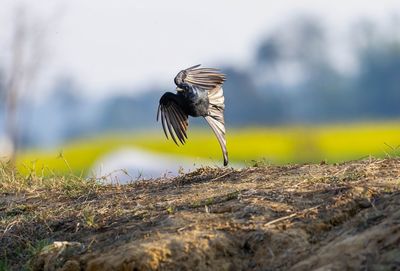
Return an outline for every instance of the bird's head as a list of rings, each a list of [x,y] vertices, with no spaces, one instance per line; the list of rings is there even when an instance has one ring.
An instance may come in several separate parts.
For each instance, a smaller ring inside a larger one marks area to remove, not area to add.
[[[190,88],[188,84],[182,84],[178,86],[177,85],[176,90],[179,94],[180,91],[181,93],[189,91]]]

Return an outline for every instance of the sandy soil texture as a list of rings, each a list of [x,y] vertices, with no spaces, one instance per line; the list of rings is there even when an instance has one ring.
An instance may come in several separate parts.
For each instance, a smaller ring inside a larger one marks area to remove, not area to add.
[[[3,219],[0,225],[0,256],[5,258],[12,269],[28,267],[34,270],[400,270],[400,159],[367,159],[334,165],[322,164],[279,166],[265,165],[240,169],[203,168],[172,179],[159,179],[124,185],[108,185],[76,197],[66,196],[62,194],[41,192],[18,194],[7,193],[1,196],[0,215]],[[27,250],[32,251],[29,255],[25,255]]]

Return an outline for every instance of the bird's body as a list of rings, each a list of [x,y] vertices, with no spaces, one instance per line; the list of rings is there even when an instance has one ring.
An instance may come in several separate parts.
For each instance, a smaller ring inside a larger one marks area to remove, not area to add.
[[[204,68],[197,68],[201,65],[196,65],[178,73],[174,80],[177,87],[177,93],[166,92],[161,98],[157,116],[157,121],[161,114],[161,120],[165,135],[168,139],[168,131],[176,144],[178,144],[175,138],[175,135],[183,145],[187,136],[186,131],[188,127],[188,116],[197,117],[204,117],[216,135],[223,152],[224,160],[224,165],[228,165],[228,156],[226,147],[224,119],[224,99],[222,85],[226,77],[216,69]]]

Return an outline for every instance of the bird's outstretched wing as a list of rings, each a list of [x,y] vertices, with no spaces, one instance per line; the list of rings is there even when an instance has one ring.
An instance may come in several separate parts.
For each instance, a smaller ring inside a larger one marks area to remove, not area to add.
[[[161,97],[160,102],[158,109],[157,116],[157,122],[161,118],[162,127],[168,140],[168,131],[174,142],[178,145],[177,141],[175,135],[182,144],[186,143],[185,142],[185,137],[187,140],[187,136],[186,132],[188,127],[188,115],[184,113],[180,106],[172,99],[167,95],[173,93],[166,93]]]
[[[184,85],[193,85],[209,91],[213,89],[219,85],[222,85],[225,80],[225,75],[221,73],[218,69],[210,68],[200,68],[199,69],[200,65],[196,65],[181,71],[178,73],[174,80],[177,86],[184,89]]]
[[[224,98],[222,86],[226,78],[218,69],[210,68],[199,68],[201,65],[196,65],[179,72],[174,80],[176,85],[183,90],[194,88],[194,89],[199,88],[207,92],[209,105],[207,110],[207,114],[203,116],[211,127],[217,138],[222,150],[224,159],[224,165],[228,165],[228,154],[226,145],[225,132],[224,111],[225,107],[224,102]]]
[[[225,107],[224,102],[224,98],[222,86],[218,86],[208,92],[208,96],[209,102],[208,112],[205,118],[215,134],[221,147],[223,153],[224,161],[224,166],[228,165],[228,154],[226,144],[225,133],[224,110]]]

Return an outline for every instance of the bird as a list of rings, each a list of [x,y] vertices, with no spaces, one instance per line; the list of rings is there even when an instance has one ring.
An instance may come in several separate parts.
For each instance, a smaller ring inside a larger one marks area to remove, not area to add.
[[[209,125],[217,138],[223,154],[224,166],[228,166],[228,154],[225,133],[225,123],[224,119],[225,101],[222,85],[226,79],[225,74],[221,73],[219,69],[211,68],[201,68],[199,64],[180,71],[174,79],[176,86],[176,93],[168,92],[164,93],[160,98],[157,113],[157,121],[161,120],[163,131],[168,140],[168,133],[178,147],[178,139],[182,146],[187,138],[188,122],[189,116],[194,117],[203,117]]]

